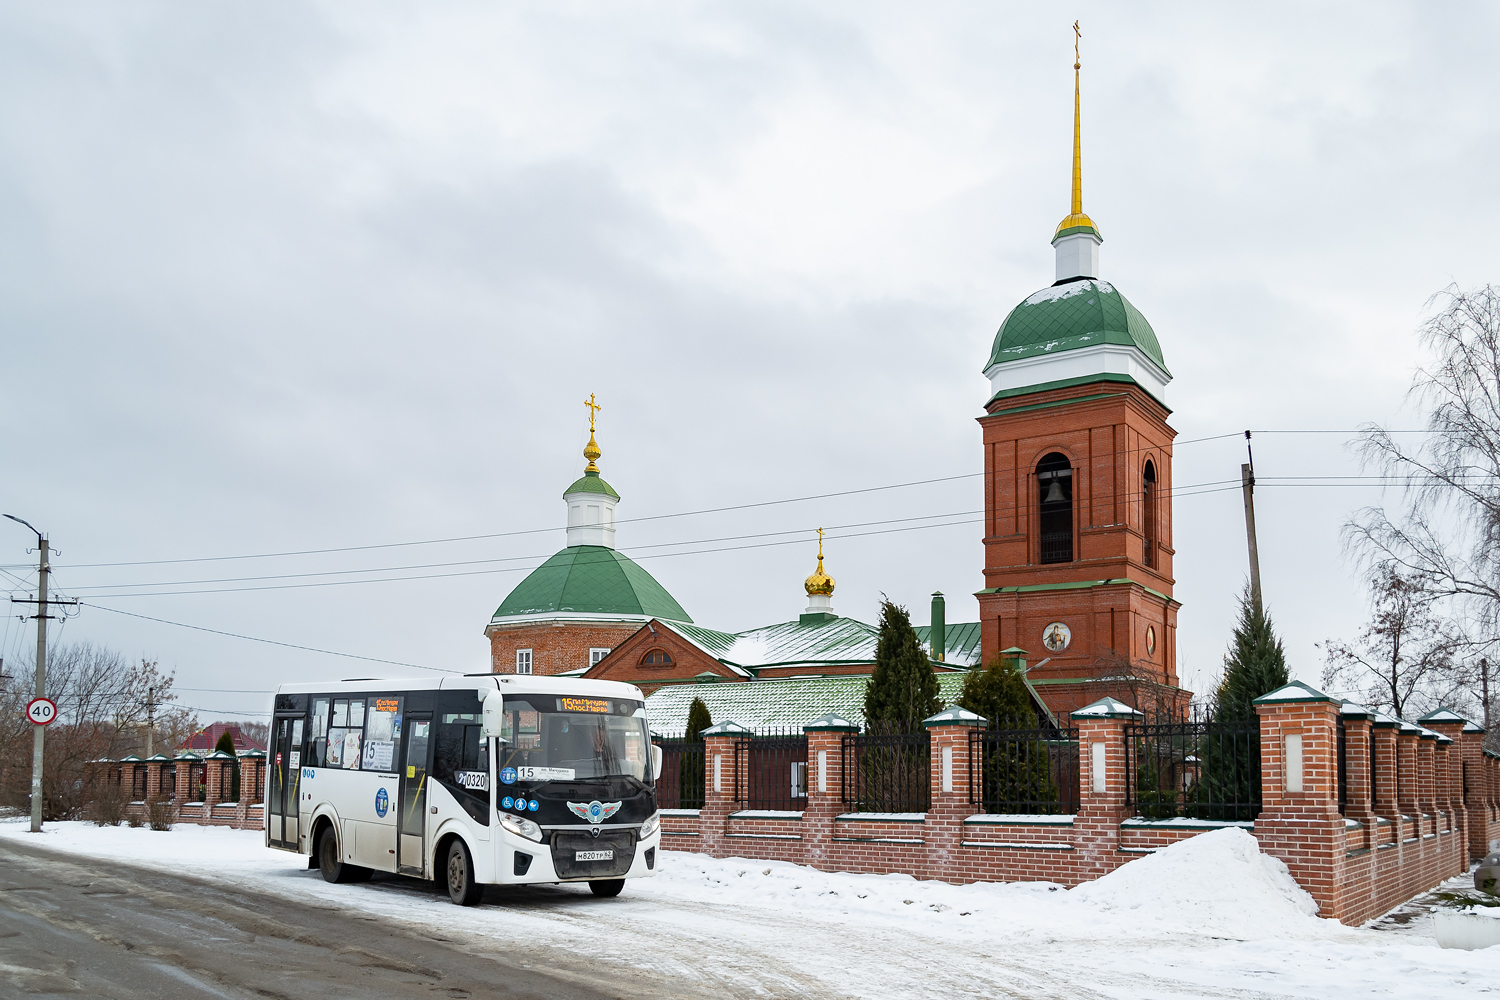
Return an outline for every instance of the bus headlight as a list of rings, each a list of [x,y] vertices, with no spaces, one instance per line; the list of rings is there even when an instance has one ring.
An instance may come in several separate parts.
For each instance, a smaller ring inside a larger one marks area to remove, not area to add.
[[[657,833],[660,827],[660,812],[652,814],[642,825],[638,833],[638,838],[642,840],[646,839]]]
[[[538,842],[543,841],[543,834],[539,825],[533,821],[509,814],[505,814],[500,817],[500,824],[502,828],[516,835]]]

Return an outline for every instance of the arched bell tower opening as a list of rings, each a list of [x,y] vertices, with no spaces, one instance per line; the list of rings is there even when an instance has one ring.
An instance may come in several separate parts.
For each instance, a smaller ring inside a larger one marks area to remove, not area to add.
[[[1157,562],[1156,548],[1158,543],[1157,478],[1154,463],[1148,459],[1144,467],[1142,479],[1142,528],[1144,544],[1143,561],[1146,567],[1156,568]]]
[[[1036,476],[1039,492],[1039,562],[1043,564],[1067,563],[1074,561],[1074,520],[1073,501],[1074,489],[1073,470],[1069,459],[1061,453],[1053,452],[1046,455],[1037,465]]]

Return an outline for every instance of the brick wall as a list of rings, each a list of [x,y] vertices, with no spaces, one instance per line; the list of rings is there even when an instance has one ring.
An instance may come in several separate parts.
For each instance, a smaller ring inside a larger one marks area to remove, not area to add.
[[[983,721],[972,718],[929,719],[931,806],[924,814],[894,816],[850,813],[842,798],[841,740],[856,727],[818,724],[808,727],[808,802],[801,813],[741,811],[746,777],[735,769],[735,743],[753,736],[729,722],[705,734],[706,803],[702,810],[675,810],[664,816],[664,846],[716,856],[788,861],[832,871],[897,872],[950,882],[1044,880],[1070,886],[1102,876],[1134,858],[1207,831],[1234,825],[1255,834],[1263,851],[1282,860],[1327,916],[1358,925],[1466,869],[1470,858],[1482,856],[1500,834],[1500,759],[1482,753],[1482,733],[1462,733],[1462,723],[1424,738],[1416,727],[1387,726],[1358,715],[1345,720],[1347,805],[1339,813],[1338,704],[1309,688],[1310,696],[1260,704],[1262,809],[1255,823],[1141,819],[1127,804],[1126,726],[1140,715],[1124,705],[1073,717],[1079,732],[1080,807],[1074,816],[977,815],[969,801],[969,729]],[[1369,762],[1372,742],[1377,753],[1373,781]],[[1396,787],[1404,773],[1412,785]]]
[[[613,649],[641,629],[641,623],[573,621],[563,620],[510,625],[490,626],[485,630],[491,644],[492,671],[496,673],[514,674],[517,650],[532,649],[532,673],[536,675],[551,675],[589,667],[589,652],[591,648]]]

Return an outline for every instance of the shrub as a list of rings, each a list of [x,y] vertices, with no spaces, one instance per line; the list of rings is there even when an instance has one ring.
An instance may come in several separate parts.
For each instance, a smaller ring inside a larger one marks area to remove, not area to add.
[[[138,829],[144,826],[144,822],[139,812],[133,811],[127,813],[125,821],[127,826],[132,829]]]
[[[146,809],[150,828],[154,831],[170,831],[174,825],[176,811],[174,802],[159,798],[155,798],[148,801]]]
[[[97,826],[118,826],[124,817],[126,804],[126,794],[121,784],[112,780],[107,776],[93,783],[91,800],[88,807],[88,815]]]

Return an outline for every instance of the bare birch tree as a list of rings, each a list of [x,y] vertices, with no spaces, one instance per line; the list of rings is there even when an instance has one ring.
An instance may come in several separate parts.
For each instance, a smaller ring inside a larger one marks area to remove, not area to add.
[[[1368,426],[1359,445],[1366,467],[1378,469],[1407,489],[1396,510],[1377,505],[1359,510],[1344,528],[1345,542],[1376,579],[1376,613],[1363,637],[1388,646],[1388,632],[1403,615],[1417,631],[1458,632],[1457,621],[1471,620],[1474,633],[1450,647],[1448,656],[1421,663],[1397,653],[1414,684],[1403,697],[1398,676],[1383,702],[1404,709],[1406,698],[1426,685],[1433,691],[1452,690],[1454,680],[1475,676],[1474,665],[1500,634],[1500,289],[1488,284],[1468,292],[1452,286],[1433,299],[1441,308],[1419,328],[1419,339],[1434,357],[1430,365],[1417,369],[1408,397],[1426,411],[1427,435],[1409,446],[1382,427]],[[1464,701],[1479,702],[1478,691],[1464,691]],[[1398,591],[1386,586],[1399,579]]]

